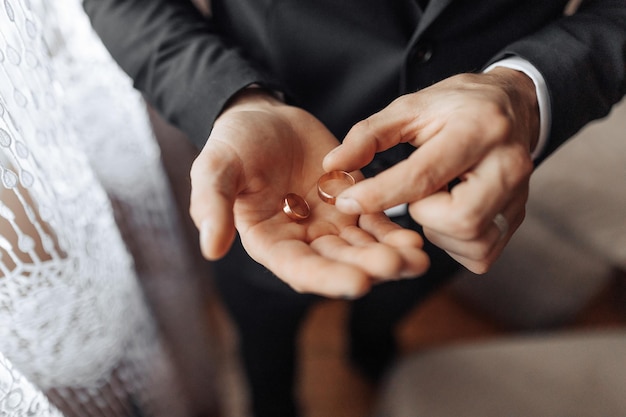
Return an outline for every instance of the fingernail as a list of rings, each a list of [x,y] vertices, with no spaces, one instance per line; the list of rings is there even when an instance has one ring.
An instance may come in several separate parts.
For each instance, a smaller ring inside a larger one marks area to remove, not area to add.
[[[323,160],[325,162],[332,158],[333,156],[337,151],[339,147],[337,147],[327,153],[324,157]]]
[[[363,210],[360,204],[353,198],[340,197],[336,199],[335,205],[338,209],[344,213],[349,214],[362,214]]]

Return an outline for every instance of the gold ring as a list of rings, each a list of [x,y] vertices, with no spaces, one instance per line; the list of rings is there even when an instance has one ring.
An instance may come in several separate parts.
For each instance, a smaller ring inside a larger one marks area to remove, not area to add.
[[[288,193],[283,200],[283,212],[291,219],[295,221],[305,220],[309,217],[310,213],[310,207],[306,200],[302,197],[294,193]]]
[[[332,171],[324,174],[320,177],[317,184],[318,194],[322,201],[334,205],[338,195],[347,188],[355,184],[356,182],[353,176],[347,172],[343,171]]]

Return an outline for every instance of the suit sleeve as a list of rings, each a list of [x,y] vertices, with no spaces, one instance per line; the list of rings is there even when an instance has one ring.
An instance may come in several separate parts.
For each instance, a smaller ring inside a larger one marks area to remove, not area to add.
[[[113,57],[134,81],[134,85],[163,116],[186,133],[191,141],[199,147],[203,146],[209,134],[215,119],[228,99],[239,90],[252,83],[277,87],[262,71],[255,68],[244,56],[243,52],[220,36],[211,20],[202,16],[189,0],[83,0],[83,5],[95,29]]]
[[[542,73],[549,91],[552,123],[544,157],[548,155],[590,121],[606,116],[614,105],[626,94],[626,2],[622,0],[598,0],[584,2],[575,14],[561,18],[535,34],[520,40],[508,46],[496,59],[501,59],[507,56],[516,55],[528,60]]]

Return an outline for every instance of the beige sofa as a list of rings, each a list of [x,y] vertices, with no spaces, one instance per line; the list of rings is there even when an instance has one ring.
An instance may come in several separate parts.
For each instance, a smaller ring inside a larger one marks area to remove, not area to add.
[[[538,169],[533,179],[527,219],[493,269],[483,277],[462,272],[453,284],[454,292],[464,300],[510,328],[524,329],[523,336],[499,338],[444,347],[417,353],[399,362],[386,381],[375,417],[463,417],[520,416],[529,417],[626,416],[626,327],[617,327],[608,331],[559,331],[557,326],[570,322],[611,280],[621,280],[621,285],[611,287],[624,289],[626,265],[626,101],[614,109],[609,118],[589,126]],[[626,315],[626,297],[622,293],[617,299],[623,301]]]

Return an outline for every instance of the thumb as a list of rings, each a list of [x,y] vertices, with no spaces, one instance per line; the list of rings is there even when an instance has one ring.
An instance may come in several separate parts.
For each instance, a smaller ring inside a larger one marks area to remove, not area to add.
[[[238,180],[241,172],[237,165],[228,164],[225,159],[211,155],[206,148],[194,162],[191,171],[191,189],[190,214],[200,233],[200,246],[203,256],[209,260],[215,260],[224,256],[230,248],[235,238],[236,232],[233,209],[238,192]]]
[[[323,168],[327,171],[337,170],[352,171],[360,169],[372,161],[376,154],[391,148],[399,143],[406,142],[414,138],[404,136],[409,129],[404,128],[412,121],[412,113],[408,112],[407,108],[412,108],[404,102],[409,101],[401,97],[382,110],[357,123],[349,130],[341,144],[326,155],[323,161]]]

